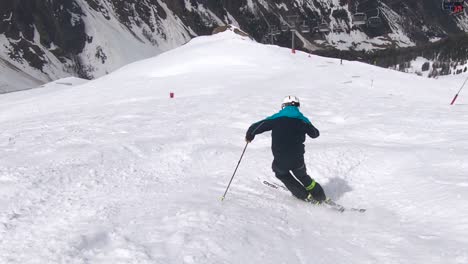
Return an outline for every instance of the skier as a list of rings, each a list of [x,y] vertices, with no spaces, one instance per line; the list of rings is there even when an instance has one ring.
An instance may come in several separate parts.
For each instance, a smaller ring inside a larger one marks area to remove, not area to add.
[[[255,135],[260,134],[266,131],[272,131],[272,150],[274,158],[272,168],[277,178],[282,181],[289,191],[297,198],[309,202],[320,203],[326,200],[325,194],[321,185],[314,180],[307,174],[304,159],[305,147],[304,149],[305,133],[312,138],[318,138],[319,132],[305,116],[299,111],[300,103],[299,99],[294,96],[287,96],[283,101],[281,111],[274,115],[251,125],[246,134],[245,140],[250,143],[254,139]]]

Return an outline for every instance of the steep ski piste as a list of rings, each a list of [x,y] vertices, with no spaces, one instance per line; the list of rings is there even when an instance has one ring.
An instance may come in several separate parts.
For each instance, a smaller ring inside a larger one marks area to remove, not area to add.
[[[329,263],[468,263],[468,225],[468,143],[466,133],[468,118],[467,96],[461,94],[453,107],[448,104],[461,84],[461,77],[445,77],[434,80],[353,62],[324,58],[273,46],[260,44],[229,31],[212,36],[195,38],[187,44],[153,58],[131,64],[99,79],[75,85],[56,85],[0,96],[0,263]],[[270,134],[259,135],[246,151],[225,201],[220,200],[245,144],[244,135],[249,125],[278,111],[283,97],[292,94],[301,98],[301,110],[321,132],[319,139],[306,141],[305,159],[309,174],[321,183],[329,197],[343,205],[367,208],[366,213],[337,213],[322,207],[309,206],[284,192],[263,185],[264,180],[278,184],[271,170]]]

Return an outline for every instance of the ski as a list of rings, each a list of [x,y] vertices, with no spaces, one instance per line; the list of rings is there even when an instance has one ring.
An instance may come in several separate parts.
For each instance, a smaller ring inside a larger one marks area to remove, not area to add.
[[[328,198],[328,199],[321,203],[317,201],[312,201],[311,203],[315,205],[322,205],[328,208],[342,213],[346,211],[353,211],[363,213],[367,210],[366,209],[358,208],[347,208],[339,204]],[[265,180],[264,179],[263,184],[271,188],[279,190],[288,191],[287,188],[281,185],[269,182]]]
[[[272,183],[271,183],[267,181],[263,181],[264,184],[272,188],[276,189],[280,189],[280,188],[284,190],[287,190],[286,187],[282,186],[283,185],[279,185]]]

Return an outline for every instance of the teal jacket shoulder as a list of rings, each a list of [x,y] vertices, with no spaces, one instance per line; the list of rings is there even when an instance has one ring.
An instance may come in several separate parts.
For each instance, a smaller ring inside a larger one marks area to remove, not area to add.
[[[271,116],[266,118],[265,120],[270,120],[279,118],[283,117],[294,118],[302,120],[307,123],[311,124],[310,120],[306,117],[299,111],[298,107],[292,106],[287,106],[277,113]]]

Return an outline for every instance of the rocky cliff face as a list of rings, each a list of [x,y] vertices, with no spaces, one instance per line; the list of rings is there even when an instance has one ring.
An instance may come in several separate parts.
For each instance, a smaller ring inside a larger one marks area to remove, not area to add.
[[[330,0],[166,0],[1,0],[0,5],[0,92],[21,89],[62,77],[73,75],[85,78],[99,77],[127,63],[155,55],[184,44],[194,36],[210,34],[215,27],[227,24],[233,24],[241,28],[259,41],[271,41],[269,34],[273,28],[280,28],[287,20],[287,16],[298,15],[300,21],[312,29],[310,33],[297,32],[299,49],[318,50],[334,48],[345,50],[374,50],[425,45],[453,34],[468,32],[468,17],[465,12],[453,17],[441,9],[441,0],[421,0],[409,1],[387,0],[378,1]],[[369,18],[380,18],[378,25],[354,25],[352,16],[357,13],[365,14]],[[274,43],[285,46],[290,45],[291,33],[284,32],[273,37]]]

